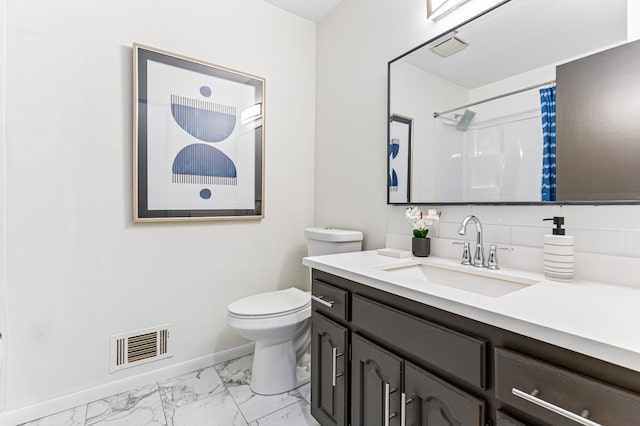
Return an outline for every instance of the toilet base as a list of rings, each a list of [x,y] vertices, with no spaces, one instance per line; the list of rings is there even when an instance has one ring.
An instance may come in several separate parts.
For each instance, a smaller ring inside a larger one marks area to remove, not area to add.
[[[282,342],[270,342],[260,341],[256,342],[250,385],[251,390],[256,394],[269,395],[284,393],[297,387],[298,383],[296,363],[296,353],[292,340]]]

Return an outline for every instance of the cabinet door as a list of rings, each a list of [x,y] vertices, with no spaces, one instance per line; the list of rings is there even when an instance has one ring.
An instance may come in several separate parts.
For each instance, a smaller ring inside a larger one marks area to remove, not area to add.
[[[312,317],[312,336],[311,349],[312,353],[311,374],[311,413],[322,426],[347,426],[346,408],[347,404],[346,355],[348,330],[314,311]]]
[[[484,402],[408,362],[405,362],[405,392],[407,404],[406,411],[406,426],[484,426],[485,412],[485,406]]]
[[[400,424],[399,410],[400,406],[400,390],[402,370],[402,359],[365,339],[353,333],[352,338],[352,358],[351,369],[352,373],[351,396],[351,426],[396,426]]]

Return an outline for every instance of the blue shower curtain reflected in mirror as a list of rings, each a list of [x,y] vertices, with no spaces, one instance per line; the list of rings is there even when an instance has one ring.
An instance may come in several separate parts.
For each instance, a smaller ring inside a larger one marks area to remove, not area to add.
[[[556,86],[539,89],[540,95],[541,109],[543,132],[543,146],[542,183],[541,187],[542,201],[556,201]]]

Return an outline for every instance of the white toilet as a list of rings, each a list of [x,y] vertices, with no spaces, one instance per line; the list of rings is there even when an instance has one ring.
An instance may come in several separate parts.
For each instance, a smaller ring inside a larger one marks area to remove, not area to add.
[[[310,372],[308,367],[309,361],[310,327],[311,305],[310,294],[293,287],[283,290],[261,293],[237,300],[228,306],[227,325],[244,337],[256,341],[250,386],[253,392],[265,395],[278,394],[288,391],[308,382]],[[306,228],[305,234],[309,256],[361,251],[362,232],[325,228]],[[301,363],[304,368],[296,368]]]

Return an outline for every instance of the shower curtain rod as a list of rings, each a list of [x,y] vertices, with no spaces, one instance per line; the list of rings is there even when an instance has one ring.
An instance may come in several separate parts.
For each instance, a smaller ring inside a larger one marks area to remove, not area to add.
[[[530,86],[517,90],[506,93],[489,98],[452,109],[440,112],[434,112],[432,117],[437,118],[442,115],[462,109],[480,104],[512,95],[526,91],[543,86],[556,83],[556,80],[553,80],[545,82]]]

